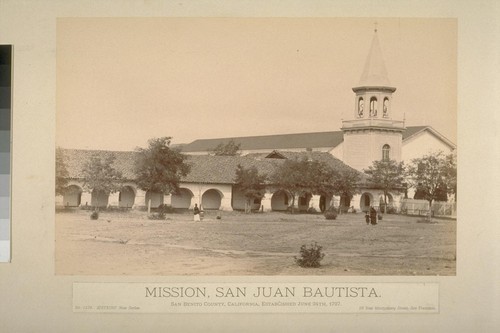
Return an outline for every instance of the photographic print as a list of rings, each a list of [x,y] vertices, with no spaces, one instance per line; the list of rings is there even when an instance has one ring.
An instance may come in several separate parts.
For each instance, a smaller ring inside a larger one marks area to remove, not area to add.
[[[56,104],[55,269],[57,275],[85,275],[298,276],[302,275],[375,276],[456,275],[457,177],[457,23],[455,19],[307,18],[58,18],[56,46]]]

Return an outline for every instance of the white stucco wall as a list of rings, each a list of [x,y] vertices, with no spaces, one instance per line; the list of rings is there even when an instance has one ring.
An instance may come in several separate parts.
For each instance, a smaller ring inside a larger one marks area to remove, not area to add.
[[[188,189],[194,194],[191,201],[191,205],[190,209],[193,209],[195,202],[199,207],[202,203],[202,197],[205,192],[211,189],[215,189],[220,193],[221,197],[220,210],[231,210],[231,202],[232,184],[207,184],[185,183],[181,183],[179,187]]]
[[[338,159],[342,161],[344,157],[343,152],[344,143],[343,142],[341,143],[329,151],[329,153]]]
[[[359,131],[348,132],[344,133],[343,161],[350,166],[361,171],[371,165],[373,161],[382,159],[382,147],[387,143],[390,147],[390,159],[400,161],[401,159],[402,137],[401,133],[386,131],[361,130]]]
[[[435,152],[440,150],[447,154],[451,153],[453,150],[450,146],[434,135],[427,130],[421,132],[409,139],[404,141],[402,147],[402,159],[406,165],[410,164],[412,159],[422,157],[427,154],[431,152]]]

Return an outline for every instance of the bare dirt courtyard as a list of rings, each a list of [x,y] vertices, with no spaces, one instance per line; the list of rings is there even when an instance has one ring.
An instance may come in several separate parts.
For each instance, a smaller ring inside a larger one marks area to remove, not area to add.
[[[88,211],[75,210],[56,213],[56,243],[55,264],[56,274],[71,275],[311,275],[456,275],[456,220],[434,219],[432,223],[422,223],[422,218],[399,215],[385,215],[378,225],[366,225],[363,213],[341,215],[335,220],[327,220],[320,214],[290,214],[277,212],[248,214],[236,212],[222,212],[222,219],[216,219],[216,212],[208,212],[202,222],[193,222],[191,213],[177,214],[167,214],[167,220],[148,220],[146,212],[135,211],[125,212],[101,212],[99,220],[90,220]],[[325,255],[320,268],[301,268],[294,262],[301,245],[316,242],[323,247]]]

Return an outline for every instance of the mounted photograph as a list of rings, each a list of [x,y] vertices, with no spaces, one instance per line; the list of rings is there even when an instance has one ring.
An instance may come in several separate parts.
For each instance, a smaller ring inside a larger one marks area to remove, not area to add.
[[[56,275],[251,276],[456,276],[457,248],[457,19],[411,18],[154,18],[57,18],[56,40],[55,271]]]

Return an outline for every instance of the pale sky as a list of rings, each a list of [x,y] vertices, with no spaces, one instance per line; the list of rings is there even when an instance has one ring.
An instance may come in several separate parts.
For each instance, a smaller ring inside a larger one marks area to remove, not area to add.
[[[354,118],[355,96],[352,90],[359,82],[377,23],[378,35],[391,85],[397,88],[392,100],[392,118],[398,120],[405,118],[407,126],[429,125],[456,144],[457,104],[457,24],[455,19],[407,19],[271,18],[66,18],[57,20],[57,145],[68,148],[131,150],[138,146],[144,147],[150,137],[173,136],[173,143],[188,143],[196,139],[293,133],[332,131],[340,130],[342,120]]]

